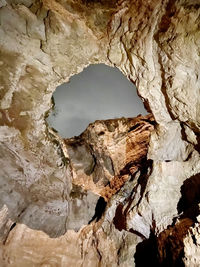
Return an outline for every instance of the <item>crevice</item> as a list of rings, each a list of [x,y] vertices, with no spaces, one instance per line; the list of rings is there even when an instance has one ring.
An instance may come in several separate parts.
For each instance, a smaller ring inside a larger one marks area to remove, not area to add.
[[[136,124],[129,129],[128,132],[134,131],[136,128],[138,130],[144,126],[139,123],[138,123]]]
[[[4,240],[3,241],[4,246],[5,245],[10,233],[16,226],[17,225],[15,221],[11,226],[8,232],[7,233],[7,234]]]
[[[26,207],[22,209],[20,213],[19,213],[17,217],[20,219],[24,212],[26,211],[27,207]]]
[[[151,160],[146,160],[145,158],[144,163],[142,161],[141,168],[141,174],[138,180],[138,185],[142,185],[141,186],[140,198],[137,204],[138,205],[139,205],[143,197],[146,187],[148,180],[148,179],[151,175],[152,171],[152,167],[153,161]]]
[[[114,227],[120,231],[123,231],[121,230],[126,229],[126,216],[123,211],[123,207],[124,207],[122,203],[120,203],[117,207],[115,212],[115,216],[113,220],[113,224],[116,226]]]
[[[134,256],[135,258],[135,266],[138,267],[152,266],[155,267],[160,266],[159,263],[157,253],[157,243],[155,235],[152,232],[149,239],[146,239],[137,245],[136,250],[136,252]]]
[[[193,242],[195,245],[196,247],[197,245],[197,241],[195,236],[193,235],[191,235]]]
[[[11,227],[9,232],[11,232],[14,228],[15,226],[16,228],[16,223],[17,222],[13,223]]]
[[[200,201],[200,173],[196,174],[197,175],[192,176],[186,180],[184,182],[181,188],[181,195],[182,195],[178,203],[177,208],[179,215],[180,213],[180,218],[189,218],[193,220],[194,221],[196,221],[196,217],[198,216],[199,212],[199,207],[198,205]]]
[[[96,205],[94,217],[93,215],[92,219],[87,223],[89,224],[95,220],[97,223],[100,220],[106,208],[107,202],[105,201],[103,197],[100,197]]]

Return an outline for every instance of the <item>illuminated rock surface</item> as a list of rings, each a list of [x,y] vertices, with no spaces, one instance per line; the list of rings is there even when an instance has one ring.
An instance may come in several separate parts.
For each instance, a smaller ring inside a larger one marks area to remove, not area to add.
[[[187,266],[199,266],[200,250],[199,236],[200,168],[199,143],[200,113],[199,97],[200,77],[200,9],[199,0],[156,1],[136,0],[113,1],[47,0],[38,1],[28,0],[1,0],[0,5],[0,134],[0,258],[1,266],[117,266],[176,265],[183,263]],[[71,76],[82,71],[85,66],[96,63],[102,63],[119,68],[127,78],[134,82],[147,109],[152,115],[130,119],[98,121],[90,125],[80,137],[64,140],[48,126],[45,120],[52,105],[51,100],[52,95],[57,86],[68,81]]]

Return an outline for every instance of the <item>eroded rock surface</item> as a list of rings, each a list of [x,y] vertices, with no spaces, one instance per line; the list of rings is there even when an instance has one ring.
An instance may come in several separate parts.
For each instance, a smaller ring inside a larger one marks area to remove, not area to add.
[[[152,1],[142,0],[99,1],[79,0],[1,0],[0,5],[0,175],[0,258],[1,266],[131,266],[182,264],[193,266],[199,266],[199,198],[200,187],[199,178],[200,168],[199,143],[200,93],[200,5],[199,0],[156,0]],[[47,125],[45,119],[52,106],[51,97],[56,87],[87,66],[96,62],[118,67],[137,86],[138,92],[151,115],[134,119],[120,119],[108,121],[98,121],[90,125],[80,137],[64,140]]]
[[[65,140],[65,146],[64,150],[69,160],[73,183],[87,190],[91,190],[97,194],[101,195],[107,201],[116,193],[129,178],[130,176],[135,174],[144,163],[147,156],[148,147],[151,133],[154,127],[154,120],[152,116],[149,116],[125,119],[126,118],[103,121],[97,121],[93,124],[90,124],[86,131],[78,137]]]

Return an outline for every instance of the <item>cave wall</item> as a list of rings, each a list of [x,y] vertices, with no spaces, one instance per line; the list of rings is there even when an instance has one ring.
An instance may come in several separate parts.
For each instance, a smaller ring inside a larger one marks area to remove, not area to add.
[[[198,234],[199,230],[199,193],[199,175],[200,171],[199,150],[199,117],[200,22],[200,6],[198,0],[155,1],[137,0],[118,1],[28,0],[2,0],[0,4],[0,172],[0,228],[1,242],[0,255],[2,266],[65,266],[71,264],[78,266],[133,266],[142,264],[143,256],[153,245],[156,254],[149,258],[156,264],[173,264],[183,262],[187,266],[198,266],[199,250]],[[129,80],[134,82],[147,110],[154,115],[132,120],[117,120],[93,123],[80,137],[69,140],[62,140],[57,133],[48,127],[45,119],[52,106],[51,97],[57,86],[68,81],[71,76],[82,71],[85,66],[100,63],[118,67]],[[93,218],[93,213],[98,213],[100,208],[100,215]],[[134,152],[142,157],[136,159]],[[195,189],[190,192],[191,184]]]

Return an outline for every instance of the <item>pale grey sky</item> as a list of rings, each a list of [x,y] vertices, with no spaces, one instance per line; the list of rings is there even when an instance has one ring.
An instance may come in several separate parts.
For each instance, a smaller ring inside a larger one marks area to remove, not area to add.
[[[97,65],[91,65],[78,74],[73,76],[68,83],[63,84],[57,88],[53,95],[55,102],[55,112],[51,113],[47,120],[50,126],[56,129],[62,137],[72,137],[76,135],[79,135],[87,128],[88,124],[97,120],[101,120],[124,117],[134,117],[140,114],[147,114],[147,113],[140,98],[138,97],[135,86],[116,68],[109,67],[103,64],[99,64]]]

